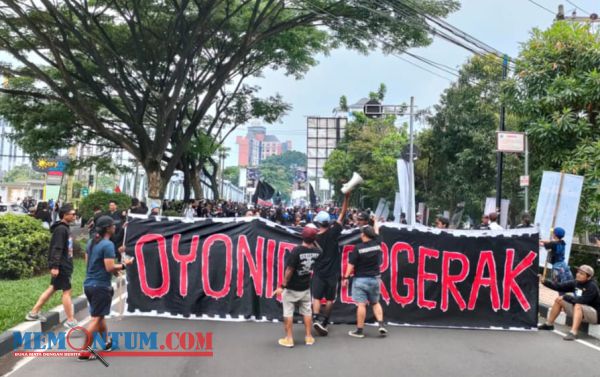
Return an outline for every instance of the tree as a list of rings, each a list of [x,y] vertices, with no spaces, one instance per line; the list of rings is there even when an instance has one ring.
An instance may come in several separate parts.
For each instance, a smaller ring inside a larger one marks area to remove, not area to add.
[[[600,217],[600,127],[598,116],[600,109],[600,34],[592,29],[589,24],[583,24],[567,22],[556,22],[547,30],[534,29],[531,38],[525,43],[517,61],[514,79],[509,87],[509,96],[515,109],[522,118],[521,128],[529,133],[532,168],[537,172],[538,182],[543,170],[561,171],[585,176],[581,207],[578,225],[585,225],[589,228],[597,228]]]
[[[439,104],[434,106],[434,114],[427,117],[427,123],[431,127],[418,134],[417,143],[421,150],[421,155],[416,164],[416,174],[415,183],[418,196],[432,208],[454,210],[458,203],[465,202],[465,213],[477,219],[482,212],[485,197],[495,196],[496,169],[495,132],[498,128],[502,78],[502,68],[496,56],[472,57],[463,67],[461,67],[458,80],[442,93]],[[523,166],[517,155],[505,155],[505,164],[503,184],[503,196],[511,199],[511,205],[517,216],[522,206],[519,197],[518,175]],[[516,129],[516,117],[508,111],[506,126],[507,130]]]
[[[298,151],[287,151],[279,155],[273,155],[261,161],[259,167],[261,179],[274,187],[277,191],[281,192],[283,200],[290,200],[292,188],[296,169],[300,167],[305,168],[307,163],[307,158],[306,154]]]
[[[317,62],[313,56],[342,45],[364,52],[377,47],[379,38],[386,38],[384,52],[401,52],[407,48],[430,43],[426,19],[417,12],[408,16],[393,12],[387,5],[364,1],[350,3],[339,1],[296,2],[255,0],[242,2],[235,0],[161,1],[157,0],[107,1],[37,1],[5,0],[0,10],[0,49],[17,61],[18,65],[2,64],[2,73],[11,79],[1,92],[26,98],[28,103],[63,104],[77,120],[70,129],[79,128],[130,152],[145,169],[151,198],[160,198],[194,134],[219,100],[224,89],[235,91],[247,77],[259,75],[265,67],[284,69],[287,74],[299,77]],[[445,16],[459,6],[455,0],[430,0],[422,6],[429,15]],[[205,129],[206,134],[213,135],[213,129]],[[376,8],[374,13],[364,7]],[[355,31],[360,25],[361,33]]]
[[[364,182],[360,189],[355,191],[352,200],[361,204],[375,206],[380,197],[393,201],[398,185],[396,171],[396,161],[407,142],[408,138],[405,125],[399,129],[395,125],[396,116],[388,116],[377,119],[371,119],[360,113],[355,113],[355,120],[347,125],[344,138],[330,156],[324,166],[325,177],[333,183],[335,193],[339,198],[341,185],[349,179],[354,171],[358,172],[363,178]]]
[[[236,185],[240,184],[239,183],[240,174],[240,170],[239,166],[229,166],[224,169],[223,175],[224,179],[229,181]]]
[[[14,167],[5,174],[4,173],[3,182],[8,183],[18,183],[25,182],[29,180],[39,180],[44,179],[44,174],[35,172],[29,165],[19,165]]]

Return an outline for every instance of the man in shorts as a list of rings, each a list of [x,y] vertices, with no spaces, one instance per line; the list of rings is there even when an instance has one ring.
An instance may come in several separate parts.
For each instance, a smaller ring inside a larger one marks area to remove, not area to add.
[[[52,296],[57,291],[62,291],[62,302],[67,319],[66,326],[72,328],[77,326],[77,322],[74,317],[74,313],[71,296],[71,278],[73,270],[73,239],[70,230],[70,224],[74,222],[76,218],[76,212],[70,205],[66,204],[60,208],[59,213],[60,221],[51,226],[51,230],[52,234],[50,242],[48,263],[51,275],[51,279],[50,286],[41,294],[33,308],[26,316],[26,320],[44,322],[48,319],[40,313],[43,306]]]
[[[575,280],[560,283],[549,280],[543,281],[542,284],[547,287],[560,292],[569,292],[573,293],[557,297],[548,315],[547,322],[539,326],[538,329],[543,330],[554,330],[554,322],[562,310],[573,318],[571,330],[563,339],[569,341],[577,339],[578,330],[582,322],[586,322],[592,324],[598,324],[598,312],[600,309],[600,292],[598,286],[594,280],[594,269],[588,265],[581,265],[577,270]]]
[[[334,301],[336,297],[338,282],[340,278],[341,266],[339,243],[338,239],[343,229],[343,224],[348,206],[350,191],[345,196],[342,208],[336,222],[331,223],[330,214],[326,211],[320,211],[314,219],[315,224],[320,228],[316,237],[316,243],[321,252],[321,254],[315,263],[313,278],[311,282],[311,290],[313,298],[313,308],[314,322],[313,326],[318,334],[322,336],[328,335],[328,325]],[[323,314],[321,314],[321,300],[326,299],[325,309]]]
[[[305,327],[305,345],[311,345],[315,343],[311,333],[312,319],[310,288],[310,279],[313,265],[320,253],[314,244],[317,233],[316,227],[305,226],[303,230],[302,235],[303,243],[299,246],[295,247],[287,258],[284,279],[281,286],[274,292],[274,295],[282,294],[284,324],[284,329],[287,337],[279,339],[279,345],[290,348],[294,346],[294,342],[292,333],[293,317],[295,306],[298,305],[300,314],[303,316]]]

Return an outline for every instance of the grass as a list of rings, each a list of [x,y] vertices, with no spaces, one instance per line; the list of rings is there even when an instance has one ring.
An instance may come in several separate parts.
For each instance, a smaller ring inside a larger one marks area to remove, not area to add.
[[[48,272],[39,276],[18,280],[0,280],[0,297],[2,297],[2,303],[0,306],[0,333],[24,321],[27,313],[33,307],[41,293],[50,285],[50,274]],[[71,283],[72,285],[72,297],[75,298],[83,293],[83,281],[85,277],[85,263],[83,259],[74,259],[74,270]],[[55,293],[42,309],[42,312],[49,310],[61,304],[61,291]]]

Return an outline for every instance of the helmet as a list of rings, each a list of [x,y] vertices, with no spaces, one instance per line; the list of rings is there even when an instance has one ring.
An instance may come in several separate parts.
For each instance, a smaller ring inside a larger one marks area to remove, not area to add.
[[[562,239],[565,235],[565,230],[561,227],[558,227],[554,228],[554,235],[560,239]]]
[[[314,222],[320,224],[328,224],[330,221],[330,214],[326,211],[320,211],[314,219]]]

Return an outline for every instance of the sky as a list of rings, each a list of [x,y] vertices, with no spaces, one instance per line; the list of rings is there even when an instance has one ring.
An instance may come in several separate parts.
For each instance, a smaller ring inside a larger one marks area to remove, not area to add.
[[[319,64],[311,69],[300,81],[279,72],[267,71],[262,77],[251,82],[262,87],[260,95],[267,96],[278,93],[294,107],[278,124],[267,125],[267,133],[276,135],[281,141],[291,140],[293,149],[306,153],[306,115],[331,116],[333,108],[337,106],[341,95],[346,95],[350,104],[378,89],[380,83],[385,83],[387,87],[386,104],[408,103],[411,96],[415,96],[415,103],[418,109],[425,109],[437,103],[444,90],[450,85],[450,81],[433,75],[394,56],[387,56],[379,52],[374,52],[367,56],[349,50],[341,49],[332,52],[329,56],[318,56]],[[528,0],[462,0],[460,9],[449,16],[446,21],[500,51],[512,57],[518,56],[521,44],[527,40],[533,28],[545,29],[551,25],[559,4],[564,4],[566,14],[570,15],[575,6],[563,0],[534,0],[539,4],[553,12],[545,10]],[[472,55],[468,50],[435,38],[433,43],[426,48],[410,49],[413,53],[458,69]],[[234,136],[246,134],[245,126],[232,133],[225,143],[231,150],[225,166],[237,166],[238,149]],[[583,10],[600,13],[600,3],[594,0],[571,0]],[[420,62],[415,62],[450,78],[456,77],[436,70]],[[407,60],[416,61],[406,55]],[[581,10],[578,15],[585,16]]]

